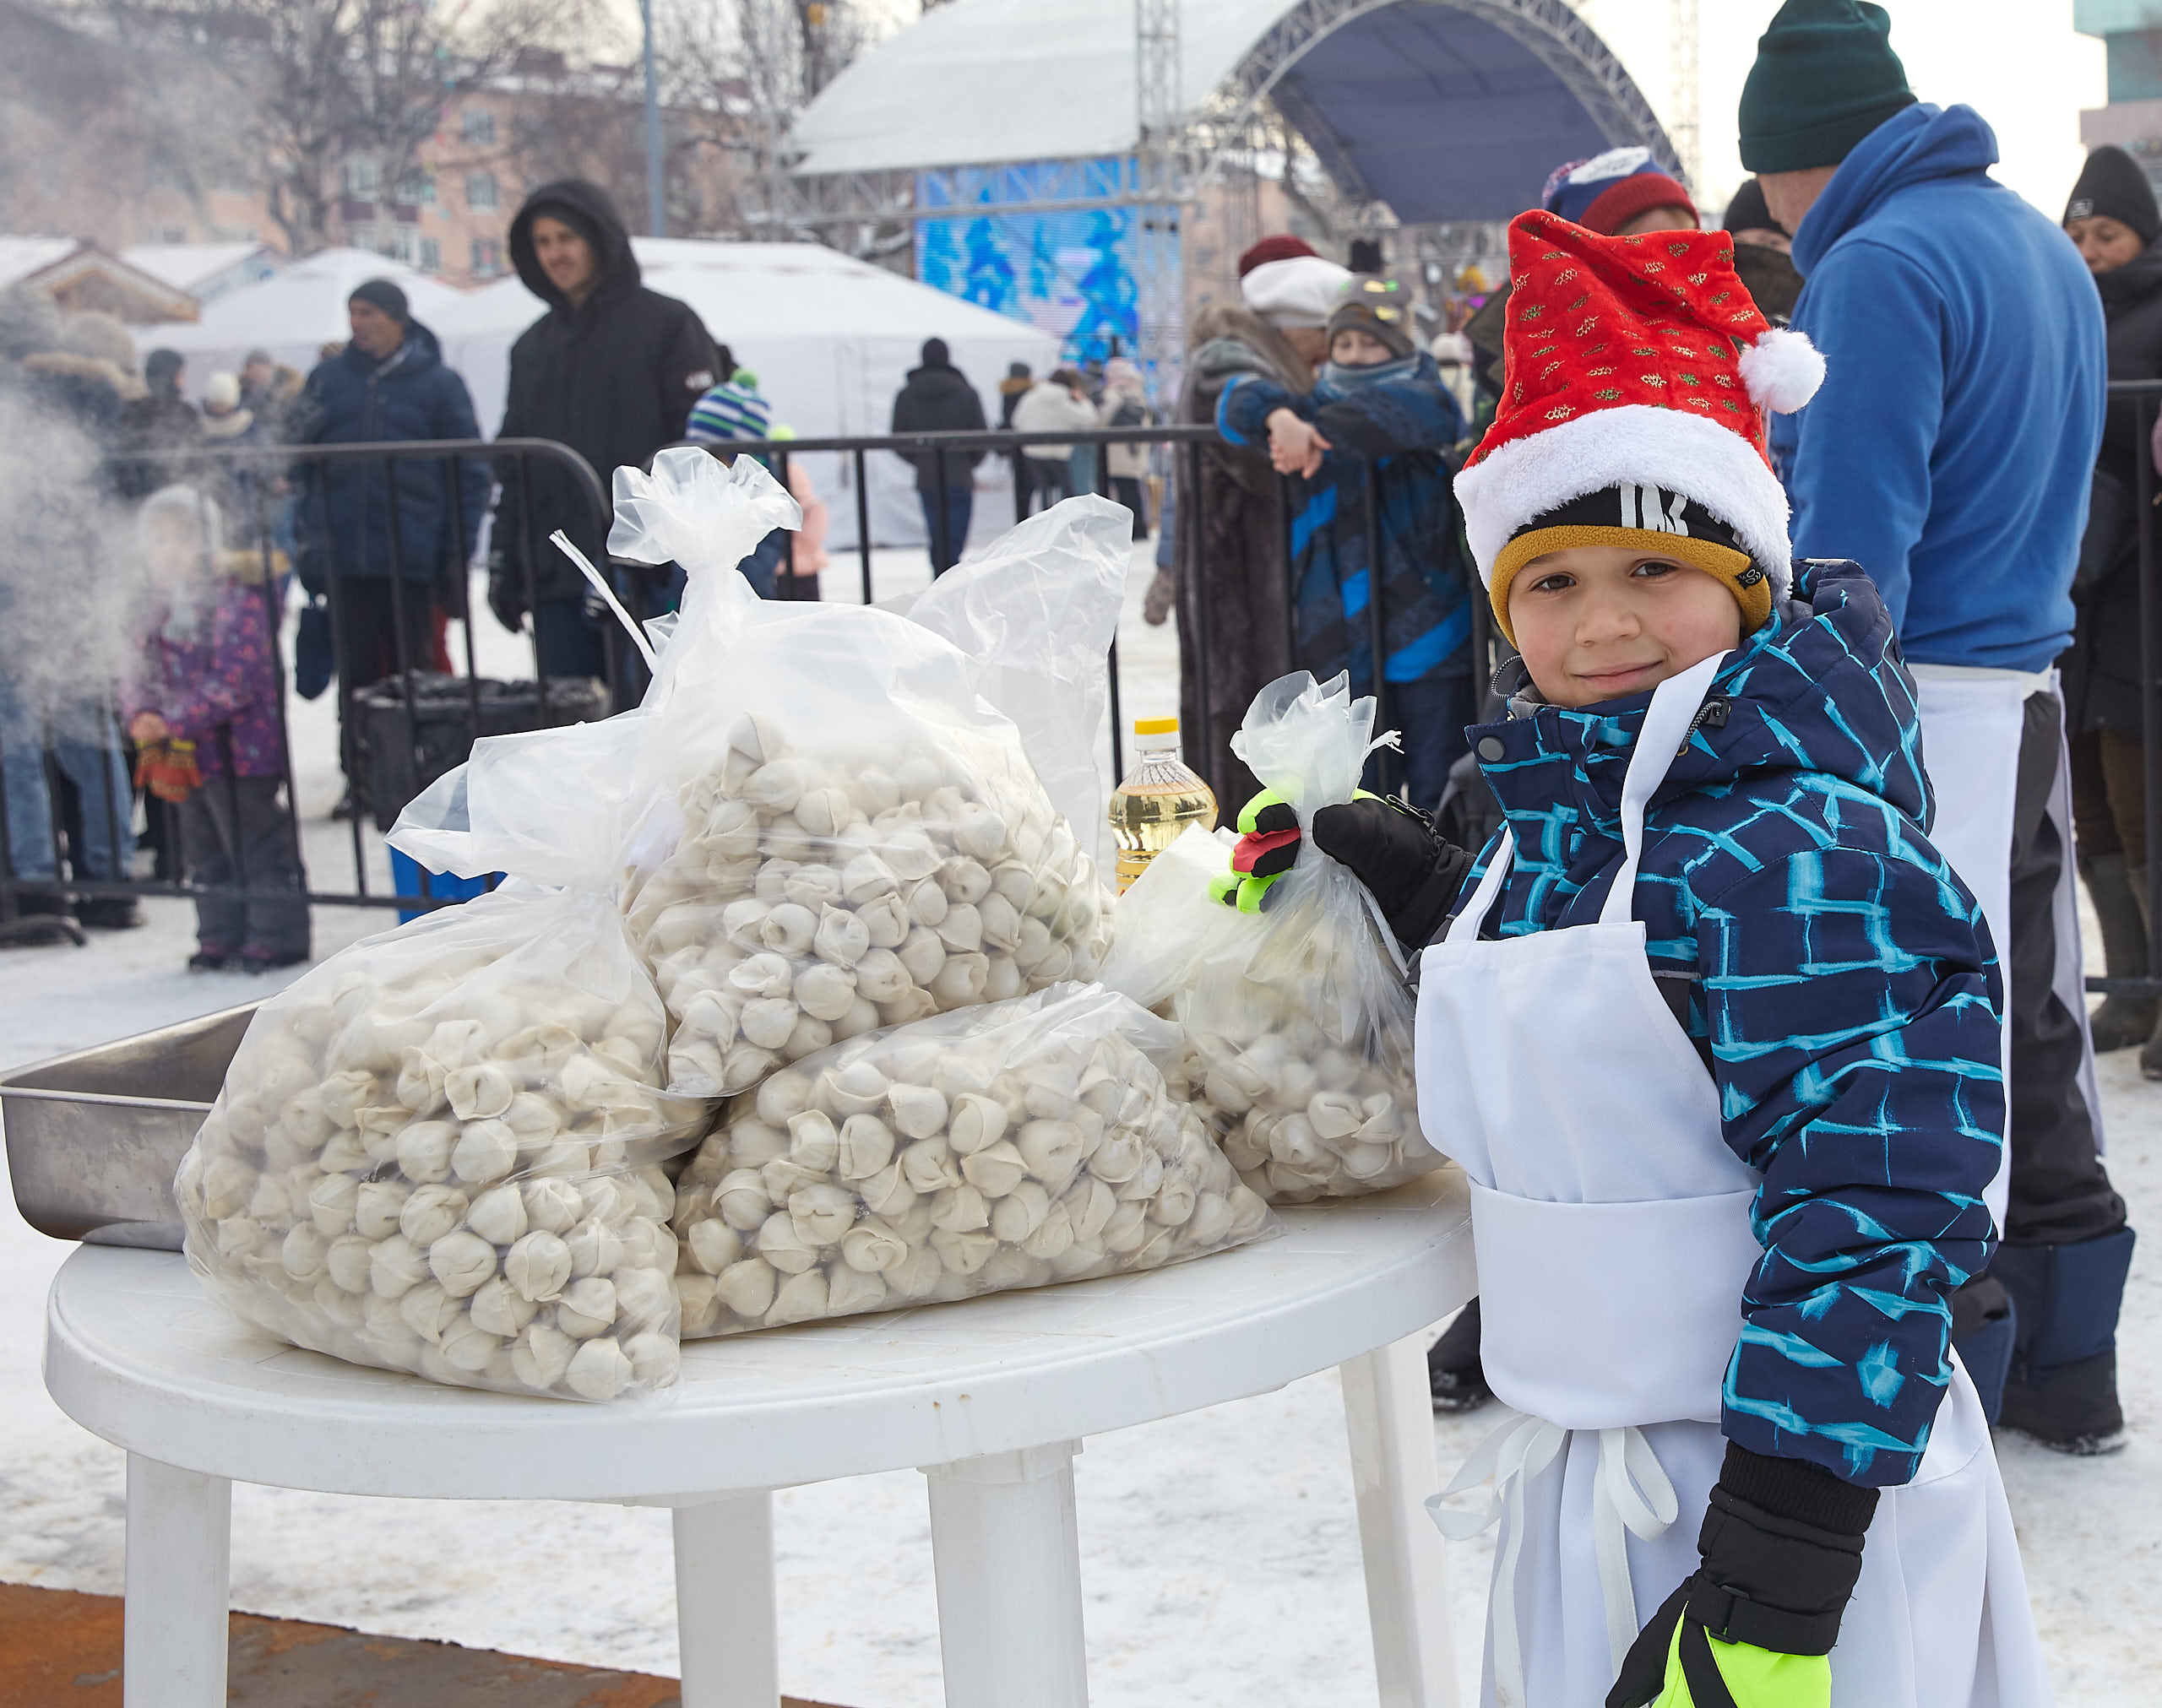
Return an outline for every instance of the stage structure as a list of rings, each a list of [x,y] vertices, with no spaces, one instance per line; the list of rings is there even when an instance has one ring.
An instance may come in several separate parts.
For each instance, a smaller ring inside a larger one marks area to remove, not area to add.
[[[1051,333],[1071,361],[1138,352],[1154,379],[1177,361],[1183,293],[1181,228],[1200,198],[1223,196],[1228,178],[1254,171],[1258,122],[1271,106],[1311,149],[1327,182],[1310,187],[1340,211],[1339,228],[1504,220],[1532,203],[1556,164],[1617,145],[1643,144],[1670,170],[1682,171],[1676,148],[1616,57],[1563,0],[956,0],[899,32],[837,76],[796,124],[790,206],[771,215],[799,229],[910,221],[918,279]]]

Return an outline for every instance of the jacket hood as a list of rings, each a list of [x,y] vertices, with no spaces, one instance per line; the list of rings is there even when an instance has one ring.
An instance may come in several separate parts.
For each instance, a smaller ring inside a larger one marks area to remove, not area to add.
[[[1268,377],[1301,393],[1312,390],[1313,372],[1282,333],[1241,304],[1218,301],[1206,304],[1198,312],[1188,328],[1189,370],[1203,377],[1219,379],[1232,372],[1253,372]]]
[[[28,371],[110,389],[122,402],[148,397],[149,390],[141,379],[108,360],[60,350],[35,353],[23,359],[21,366]]]
[[[1885,199],[1899,191],[1929,180],[1983,174],[2000,158],[1997,141],[1991,127],[1974,109],[1963,104],[1946,108],[1919,102],[1906,107],[1878,126],[1846,157],[1794,235],[1791,259],[1806,279],[1839,240],[1865,220]]]
[[[417,320],[407,320],[403,359],[383,377],[387,381],[409,378],[442,366],[441,342],[432,330]],[[375,372],[381,364],[349,341],[340,358],[345,365],[363,376]]]
[[[516,270],[527,288],[559,312],[570,309],[569,299],[554,285],[539,263],[531,238],[534,220],[546,214],[562,219],[580,232],[595,248],[600,262],[600,278],[588,303],[616,296],[638,286],[642,277],[624,221],[605,192],[586,180],[564,179],[543,185],[529,195],[512,224],[508,242]]]
[[[2102,301],[2106,319],[2114,321],[2124,312],[2142,304],[2162,292],[2162,237],[2128,263],[2109,273],[2094,276],[2094,282]]]
[[[1883,800],[1927,832],[1934,802],[1920,761],[1920,725],[1913,685],[1899,653],[1893,627],[1874,585],[1856,563],[1806,561],[1796,564],[1796,595],[1730,656],[1716,674],[1697,728],[1650,803],[1651,811],[1686,794],[1725,794],[1776,773],[1815,773],[1836,778]],[[1544,846],[1556,820],[1568,818],[1618,839],[1623,778],[1652,696],[1648,693],[1589,708],[1530,707],[1510,721],[1474,731],[1475,751],[1497,738],[1504,750],[1498,759],[1482,758],[1482,767],[1524,846]]]

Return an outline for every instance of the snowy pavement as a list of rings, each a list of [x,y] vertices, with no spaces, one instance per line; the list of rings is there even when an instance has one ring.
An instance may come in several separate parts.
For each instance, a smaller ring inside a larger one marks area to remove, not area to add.
[[[1340,1395],[1333,1373],[1235,1404],[1089,1440],[1076,1467],[1092,1698],[1101,1708],[1221,1708],[1293,1701],[1318,1708],[1372,1703],[1374,1688]],[[244,1486],[235,1489],[231,1597],[240,1609],[572,1662],[666,1673],[676,1667],[669,1515],[660,1510],[553,1503],[426,1503],[324,1496]],[[2162,1493],[2162,1259],[2143,1246],[2135,1262],[2120,1344],[2132,1445],[2109,1460],[2070,1461],[2006,1437],[1998,1446],[2061,1703],[2088,1708],[2146,1702],[2162,1660],[2162,1551],[2148,1504]],[[856,1708],[932,1708],[942,1700],[926,1496],[920,1475],[899,1472],[782,1492],[776,1500],[784,1690]],[[122,1591],[124,1460],[58,1412],[38,1380],[45,1292],[71,1247],[36,1235],[0,1197],[0,1580],[114,1595]],[[192,943],[192,909],[155,902],[144,930],[94,937],[92,947],[8,951],[0,960],[0,1068],[247,1000],[274,982],[179,971]],[[2150,1184],[2162,1187],[2162,1094],[2121,1054],[2102,1068],[2113,1174],[2139,1223]],[[321,821],[335,792],[329,702],[294,708],[296,751],[318,756],[300,781],[310,859],[320,883],[351,877],[346,831]],[[1127,718],[1176,710],[1176,638],[1138,618],[1150,566],[1138,550],[1120,640]],[[1453,1624],[1468,1699],[1473,1700],[1490,1548],[1453,1545]],[[317,913],[318,953],[388,924],[387,917],[346,908]],[[1435,1427],[1442,1467],[1453,1467],[1491,1425],[1492,1411]],[[878,596],[922,583],[921,553],[879,553]],[[483,622],[481,668],[514,674],[515,644]],[[856,597],[853,558],[828,571],[829,592]]]

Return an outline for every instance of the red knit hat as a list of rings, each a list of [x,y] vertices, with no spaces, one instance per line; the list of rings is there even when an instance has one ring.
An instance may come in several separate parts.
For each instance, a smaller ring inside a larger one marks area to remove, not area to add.
[[[1791,583],[1788,500],[1763,450],[1765,409],[1786,414],[1804,405],[1822,381],[1823,360],[1803,333],[1771,328],[1735,273],[1730,233],[1661,231],[1627,237],[1606,237],[1537,209],[1512,222],[1503,396],[1491,426],[1454,483],[1471,548],[1505,634],[1509,578],[1530,557],[1570,545],[1659,543],[1661,551],[1697,564],[1730,585],[1754,629]]]
[[[1240,255],[1236,265],[1238,277],[1242,279],[1258,267],[1269,263],[1303,257],[1313,257],[1317,253],[1306,240],[1291,234],[1276,234],[1260,239]]]

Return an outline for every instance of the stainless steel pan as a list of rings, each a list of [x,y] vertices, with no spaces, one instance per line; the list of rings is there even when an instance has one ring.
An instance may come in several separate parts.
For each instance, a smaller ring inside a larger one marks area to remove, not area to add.
[[[17,1205],[31,1227],[54,1238],[168,1250],[182,1249],[182,1230],[171,1188],[177,1168],[211,1105],[258,1005],[252,1003],[27,1066],[0,1078],[0,1118],[3,1118],[8,1162]]]

